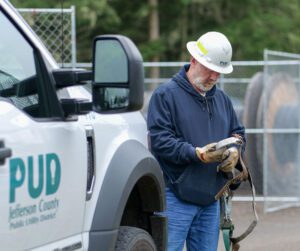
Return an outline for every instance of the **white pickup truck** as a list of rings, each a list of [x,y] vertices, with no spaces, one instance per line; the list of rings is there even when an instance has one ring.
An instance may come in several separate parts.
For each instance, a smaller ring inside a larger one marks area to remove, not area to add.
[[[143,67],[141,55],[131,40],[123,36],[115,35],[97,36],[94,41],[93,52],[93,71],[75,69],[61,69],[39,39],[10,3],[6,0],[0,0],[0,250],[6,251],[33,250],[52,250],[56,251],[89,250],[105,251],[114,250],[166,250],[166,218],[155,213],[164,210],[165,205],[163,177],[160,168],[148,149],[146,123],[139,110],[143,103]]]

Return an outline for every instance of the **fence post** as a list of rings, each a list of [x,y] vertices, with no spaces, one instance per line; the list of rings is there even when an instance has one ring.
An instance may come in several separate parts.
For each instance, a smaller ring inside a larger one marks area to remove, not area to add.
[[[71,42],[72,50],[72,68],[76,68],[77,59],[76,44],[76,11],[75,6],[72,5],[71,8],[71,29],[72,29],[71,34],[71,38],[72,44]]]

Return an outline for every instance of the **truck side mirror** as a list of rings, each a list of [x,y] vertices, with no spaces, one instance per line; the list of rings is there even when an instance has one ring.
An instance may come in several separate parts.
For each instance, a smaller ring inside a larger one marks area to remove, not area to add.
[[[92,84],[93,102],[93,110],[97,112],[110,113],[124,111],[133,111],[141,109],[143,104],[144,82],[144,74],[142,57],[139,51],[133,42],[127,37],[119,35],[103,35],[95,38],[93,49],[93,80]]]

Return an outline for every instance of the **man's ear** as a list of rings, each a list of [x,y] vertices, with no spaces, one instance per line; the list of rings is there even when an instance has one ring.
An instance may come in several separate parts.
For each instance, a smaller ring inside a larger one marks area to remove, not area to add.
[[[192,56],[190,60],[191,64],[195,65],[197,62],[195,58],[193,57]]]

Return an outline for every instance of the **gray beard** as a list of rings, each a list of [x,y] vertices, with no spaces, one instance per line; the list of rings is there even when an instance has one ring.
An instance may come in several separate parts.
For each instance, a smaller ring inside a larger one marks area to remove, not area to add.
[[[194,78],[194,85],[198,87],[198,88],[204,92],[206,92],[212,89],[213,86],[209,87],[205,87],[202,83],[200,78],[199,77],[195,77],[197,78]]]

